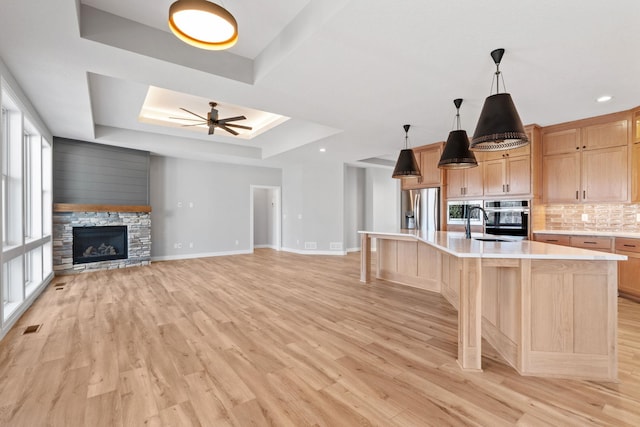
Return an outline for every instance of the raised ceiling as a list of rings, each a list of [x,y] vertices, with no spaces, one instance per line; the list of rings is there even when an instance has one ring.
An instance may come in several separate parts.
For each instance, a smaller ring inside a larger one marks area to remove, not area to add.
[[[455,2],[438,1],[318,0],[277,0],[266,2],[226,0],[223,4],[238,20],[240,36],[237,45],[225,52],[204,51],[183,44],[170,33],[166,25],[167,11],[173,0],[32,0],[3,2],[0,15],[0,55],[54,135],[64,137],[147,150],[157,154],[270,166],[323,159],[352,162],[367,158],[393,157],[403,145],[403,124],[412,123],[410,139],[414,146],[446,139],[455,111],[451,100],[463,97],[462,127],[472,134],[484,98],[489,94],[494,66],[488,53],[496,47],[507,49],[500,69],[524,123],[550,124],[627,109],[640,104],[640,58],[634,53],[640,1],[618,0],[609,3],[576,1],[525,0],[517,2],[463,0]],[[195,97],[291,117],[287,121],[248,140],[238,140],[221,134],[209,135],[137,121],[150,86],[184,97]],[[607,103],[595,103],[596,96],[610,94],[615,98]]]

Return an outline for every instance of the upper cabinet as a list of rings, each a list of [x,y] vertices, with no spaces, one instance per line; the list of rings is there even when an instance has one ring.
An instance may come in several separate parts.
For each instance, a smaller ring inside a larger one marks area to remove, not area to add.
[[[618,113],[544,128],[542,133],[543,157],[543,191],[544,201],[548,203],[605,202],[624,202],[629,200],[629,146],[630,122],[628,113]]]
[[[449,199],[464,198],[477,198],[483,196],[483,164],[480,160],[477,167],[462,169],[450,169],[446,171],[447,181],[447,193]]]
[[[484,170],[484,196],[496,196],[527,195],[531,193],[531,169],[530,144],[520,148],[503,152],[493,152],[485,153]]]
[[[421,176],[412,178],[402,178],[402,189],[416,189],[432,187],[438,187],[442,185],[442,181],[443,171],[438,166],[442,152],[443,143],[437,143],[414,148],[413,150],[420,168]]]
[[[632,151],[631,156],[631,202],[640,202],[640,108],[637,108],[632,111],[632,144],[631,149]]]

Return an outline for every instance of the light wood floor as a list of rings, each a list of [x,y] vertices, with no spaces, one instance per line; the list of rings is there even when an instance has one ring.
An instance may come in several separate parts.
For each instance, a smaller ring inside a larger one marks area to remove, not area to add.
[[[57,277],[0,345],[0,425],[7,426],[229,426],[312,426],[577,425],[640,426],[640,304],[619,299],[619,384],[521,377],[484,344],[483,373],[462,373],[456,364],[457,318],[454,309],[438,294],[379,281],[367,286],[359,283],[359,253],[343,257],[304,256],[259,249],[256,254],[156,263],[152,266]],[[25,326],[43,324],[36,334],[22,335]]]

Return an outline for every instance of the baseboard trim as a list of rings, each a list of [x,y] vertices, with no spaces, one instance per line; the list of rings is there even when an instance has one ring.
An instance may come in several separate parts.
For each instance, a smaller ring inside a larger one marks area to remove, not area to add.
[[[188,254],[179,255],[155,256],[150,257],[152,262],[157,261],[163,261],[180,260],[211,257],[225,256],[246,254],[250,254],[254,253],[250,250],[239,250],[237,251],[213,252],[206,253]]]
[[[307,250],[303,250],[283,247],[281,250],[287,252],[289,252],[304,255],[324,255],[339,256],[343,256],[347,254],[347,251],[337,251]]]

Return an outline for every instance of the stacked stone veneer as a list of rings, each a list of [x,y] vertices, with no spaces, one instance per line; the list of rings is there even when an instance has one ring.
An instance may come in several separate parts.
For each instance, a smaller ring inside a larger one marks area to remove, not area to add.
[[[640,232],[640,222],[637,221],[637,215],[640,214],[640,204],[582,204],[560,205],[544,205],[545,229],[552,230],[589,231],[604,232],[632,232],[636,233]],[[587,214],[587,221],[582,221],[582,214]]]
[[[62,275],[90,271],[149,265],[151,256],[151,218],[149,212],[53,212],[53,267],[55,274]],[[102,261],[91,263],[73,264],[72,231],[74,227],[105,226],[123,226],[127,226],[128,236],[128,259]]]

